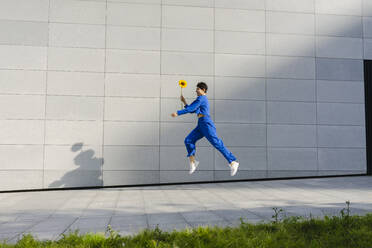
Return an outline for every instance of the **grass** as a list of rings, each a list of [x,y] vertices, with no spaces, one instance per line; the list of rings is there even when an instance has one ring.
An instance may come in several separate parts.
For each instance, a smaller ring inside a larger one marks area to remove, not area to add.
[[[350,215],[350,202],[347,202],[347,207],[341,210],[339,215],[330,216],[326,216],[322,219],[310,217],[295,216],[290,217],[282,216],[283,209],[274,208],[273,220],[268,223],[263,223],[253,224],[245,222],[241,219],[240,225],[236,227],[201,227],[179,231],[168,232],[164,232],[157,228],[152,230],[146,229],[136,235],[130,236],[121,236],[115,231],[108,227],[108,233],[106,236],[102,233],[95,234],[91,233],[81,235],[76,231],[63,236],[62,238],[56,241],[39,241],[35,239],[30,235],[26,235],[15,244],[0,244],[0,248],[27,248],[42,247],[61,248],[59,247],[98,248],[137,247],[136,248],[148,247],[150,248],[161,247],[166,247],[179,248],[183,247],[196,248],[204,248],[208,247],[219,248],[226,248],[231,247],[242,248],[246,247],[259,248],[282,248],[286,247],[300,248],[304,247],[315,248],[325,247],[330,248],[372,248],[372,212],[362,216]]]

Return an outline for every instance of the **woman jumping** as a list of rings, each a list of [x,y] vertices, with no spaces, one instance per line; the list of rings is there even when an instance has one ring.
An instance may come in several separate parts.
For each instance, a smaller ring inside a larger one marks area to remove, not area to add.
[[[189,174],[192,174],[195,170],[199,163],[199,162],[195,160],[195,154],[196,148],[195,144],[200,138],[206,137],[207,139],[225,158],[228,161],[231,172],[231,176],[235,175],[238,169],[239,164],[234,156],[224,145],[221,139],[217,135],[215,126],[209,114],[209,103],[206,94],[208,88],[207,84],[203,82],[198,82],[196,89],[197,98],[189,106],[186,102],[185,98],[181,94],[181,100],[185,105],[183,109],[171,114],[172,117],[174,117],[188,113],[196,113],[198,117],[198,123],[195,129],[193,129],[189,135],[185,138],[184,142],[188,153],[186,157],[189,157],[190,163],[190,169]]]

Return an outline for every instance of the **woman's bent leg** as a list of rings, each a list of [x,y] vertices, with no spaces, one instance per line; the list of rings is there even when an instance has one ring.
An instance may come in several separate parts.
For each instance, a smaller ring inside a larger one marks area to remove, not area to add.
[[[189,135],[185,138],[184,142],[186,147],[187,153],[188,153],[186,157],[195,156],[196,148],[195,142],[204,137],[198,126],[196,128],[191,131]]]

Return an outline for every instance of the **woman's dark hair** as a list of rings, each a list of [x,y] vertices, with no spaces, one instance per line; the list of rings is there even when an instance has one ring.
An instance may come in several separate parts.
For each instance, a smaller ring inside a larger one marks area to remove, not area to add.
[[[208,88],[207,84],[203,82],[199,82],[197,85],[197,87],[205,91],[206,93],[208,89]]]

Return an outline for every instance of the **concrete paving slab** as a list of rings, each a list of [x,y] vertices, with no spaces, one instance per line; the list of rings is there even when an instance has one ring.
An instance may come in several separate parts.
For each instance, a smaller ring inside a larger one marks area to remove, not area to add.
[[[198,210],[200,211],[184,212],[181,213],[186,220],[186,221],[190,223],[193,222],[213,221],[224,221],[224,219],[210,211],[204,211]]]
[[[154,214],[147,214],[147,217],[148,223],[151,227],[151,225],[161,224],[180,223],[185,223],[186,221],[184,216],[179,213],[158,213]]]
[[[82,217],[78,219],[70,226],[69,225],[69,229],[73,230],[78,229],[80,230],[85,229],[97,229],[95,228],[106,230],[108,223],[109,225],[110,217],[100,217],[88,218]]]
[[[157,227],[163,231],[170,232],[175,231],[173,230],[181,231],[179,230],[189,229],[193,227],[189,224],[185,222],[179,222],[177,223],[170,223],[154,224],[149,226],[149,229],[154,229]]]
[[[146,226],[147,224],[147,216],[144,214],[136,214],[138,215],[132,214],[134,215],[120,216],[113,216],[111,220],[110,224],[112,227],[112,228],[124,226],[133,225]]]
[[[119,230],[118,228],[118,233],[121,235],[135,235],[140,232],[149,227],[146,225],[128,225],[126,226],[121,226]]]

